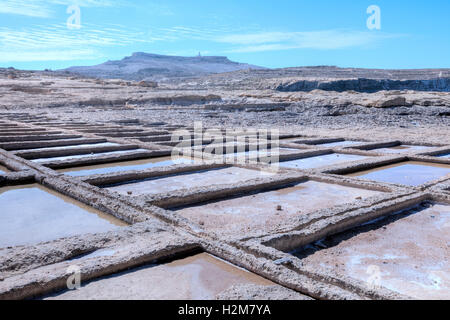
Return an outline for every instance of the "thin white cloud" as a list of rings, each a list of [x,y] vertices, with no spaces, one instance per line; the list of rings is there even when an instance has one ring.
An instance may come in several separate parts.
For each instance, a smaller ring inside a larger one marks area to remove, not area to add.
[[[205,28],[197,27],[174,26],[167,28],[161,28],[151,31],[163,38],[174,40],[195,40],[212,41],[216,42],[223,37],[231,32],[234,34],[245,31],[241,29],[235,27],[225,26],[218,26]],[[247,30],[244,30],[248,32],[248,28]]]
[[[41,1],[14,0],[13,1],[9,0],[2,0],[0,3],[0,13],[5,14],[21,15],[25,16],[34,17],[46,18],[52,16],[52,10],[46,5],[42,5]]]
[[[6,27],[0,27],[0,47],[3,52],[0,53],[0,62],[25,61],[76,60],[90,58],[99,58],[98,54],[102,48],[132,45],[139,43],[151,43],[157,41],[147,34],[137,29],[117,25],[105,27],[91,24],[83,24],[82,28],[78,30],[69,30],[65,24],[53,24],[51,25],[37,25],[32,27],[19,29],[13,29]],[[58,56],[58,52],[61,52],[61,56]]]
[[[0,62],[9,62],[17,56],[18,61],[24,61],[26,57],[30,61],[41,61],[41,54],[35,54],[47,50],[55,54],[46,57],[53,57],[57,60],[69,60],[72,56],[76,60],[87,57],[90,53],[93,58],[98,58],[97,54],[106,48],[159,42],[200,41],[210,44],[221,44],[222,52],[250,52],[279,51],[293,49],[305,49],[332,50],[357,47],[367,47],[387,39],[397,38],[404,35],[391,34],[369,31],[339,30],[329,30],[298,32],[262,32],[254,28],[243,29],[238,26],[215,25],[209,28],[190,26],[177,26],[146,29],[137,27],[130,27],[117,24],[99,25],[86,23],[82,23],[82,28],[75,30],[68,29],[65,23],[51,24],[30,25],[26,27],[0,27],[0,48],[8,54],[0,55]],[[10,6],[1,6],[5,4],[26,2],[29,6],[23,6],[23,14],[27,10],[33,11],[33,5],[43,2],[39,0],[19,1],[0,0],[0,12],[14,9]],[[108,6],[126,2],[109,0],[78,0],[79,4],[86,6]],[[73,3],[73,0],[50,0],[46,3],[57,5]],[[49,14],[44,7],[43,11],[35,10],[29,14],[45,15]],[[59,59],[57,52],[63,53]],[[70,51],[76,53],[71,56]]]
[[[5,27],[0,27],[0,47],[5,48],[9,48],[18,50],[54,48],[65,49],[92,46],[121,46],[139,43],[151,43],[153,39],[140,30],[122,27],[108,27],[104,28],[100,26],[89,24],[83,24],[82,28],[78,30],[71,30],[67,28],[65,24],[58,25],[44,25],[21,29],[17,30]]]
[[[0,14],[9,14],[43,18],[48,18],[54,16],[56,12],[55,6],[61,6],[78,5],[81,7],[109,7],[122,5],[125,3],[124,0],[57,0],[0,0]]]
[[[155,41],[168,41],[193,40],[207,41],[229,45],[227,52],[249,52],[276,51],[294,49],[307,49],[332,50],[356,47],[365,47],[374,45],[384,40],[406,36],[399,34],[392,34],[380,32],[347,30],[325,30],[301,32],[260,32],[246,33],[234,28],[221,28],[209,29],[190,27],[176,26],[174,27],[157,29],[150,32]]]
[[[48,61],[71,61],[76,60],[97,58],[102,55],[94,50],[86,49],[84,50],[55,50],[47,51],[49,50],[41,51],[0,51],[0,62],[4,63],[15,62],[25,62]]]
[[[235,47],[229,50],[232,52],[250,52],[273,51],[295,49],[309,49],[332,50],[356,47],[363,47],[375,44],[381,40],[397,38],[403,35],[366,31],[340,30],[323,30],[321,31],[295,32],[267,32],[247,34],[240,34],[226,35],[216,38],[217,42],[233,45]]]

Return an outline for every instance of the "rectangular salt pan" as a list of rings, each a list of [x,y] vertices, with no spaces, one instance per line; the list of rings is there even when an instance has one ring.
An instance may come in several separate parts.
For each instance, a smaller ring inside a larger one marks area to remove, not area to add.
[[[205,253],[163,264],[149,265],[123,272],[84,283],[80,289],[52,295],[48,300],[131,300],[213,300],[218,295],[237,285],[243,285],[274,286],[274,283],[259,276]]]
[[[281,162],[279,164],[280,167],[300,169],[310,169],[339,164],[342,163],[362,160],[370,157],[365,156],[346,154],[338,154],[334,153],[320,156],[311,157],[294,160]]]
[[[228,168],[224,168],[181,174],[167,177],[162,177],[147,179],[140,181],[136,181],[128,183],[124,183],[108,187],[106,189],[126,195],[131,195],[136,196],[150,194],[164,193],[183,189],[187,190],[193,188],[210,186],[218,184],[229,184],[241,182],[247,180],[262,178],[266,177],[270,174],[259,170],[252,170],[235,167]]]
[[[106,174],[118,172],[140,170],[174,165],[179,164],[192,164],[196,161],[188,158],[157,157],[148,159],[133,161],[128,161],[111,163],[98,165],[78,167],[74,168],[59,170],[58,171],[70,176],[85,176],[99,174]]]
[[[196,204],[182,208],[175,208],[177,213],[204,226],[204,228],[218,233],[233,234],[248,234],[249,230],[258,230],[265,231],[276,227],[279,223],[294,217],[310,213],[321,209],[330,208],[347,203],[351,203],[357,200],[379,195],[381,192],[344,186],[313,181],[308,181],[274,190],[245,195],[239,195],[225,199]]]
[[[418,206],[372,222],[342,233],[328,237],[315,244],[303,248],[293,253],[302,260],[303,264],[320,270],[326,274],[337,274],[353,278],[369,284],[375,284],[417,299],[450,299],[450,205],[426,202]]]
[[[372,151],[382,153],[400,153],[413,152],[424,151],[429,148],[431,148],[432,147],[423,146],[405,145],[401,145],[399,146],[394,147],[382,148],[373,150],[369,150]]]
[[[125,226],[126,224],[112,216],[101,212],[63,195],[37,184],[22,186],[0,188],[0,248],[22,245],[33,245],[42,242],[52,241],[61,238],[92,233],[105,232],[117,229],[120,226]]]
[[[238,152],[226,154],[224,154],[225,157],[230,158],[251,157],[270,157],[271,155],[275,155],[277,152],[280,156],[282,154],[286,154],[294,152],[299,152],[300,150],[299,149],[291,148],[280,148],[276,149],[258,150],[253,150],[242,152]]]
[[[441,178],[450,174],[450,165],[421,162],[408,161],[372,169],[366,171],[358,172],[348,175],[351,176],[381,182],[400,184],[412,186],[418,186]]]
[[[96,148],[107,147],[118,146],[121,144],[115,143],[106,142],[104,143],[82,144],[77,145],[63,146],[47,147],[43,148],[39,148],[28,150],[19,150],[19,152],[28,151],[38,151],[43,152],[47,151],[68,150],[74,149],[89,148]]]
[[[138,152],[147,151],[149,150],[141,149],[136,149],[134,150],[116,151],[110,152],[94,153],[79,155],[63,156],[59,157],[43,158],[31,160],[32,161],[37,163],[55,161],[60,161],[76,159],[81,159],[89,157],[99,157],[111,155],[120,155],[131,154],[134,152]]]
[[[349,141],[342,141],[330,143],[319,144],[318,146],[323,147],[345,147],[359,144],[363,144],[365,142],[361,141],[353,141],[347,140]]]

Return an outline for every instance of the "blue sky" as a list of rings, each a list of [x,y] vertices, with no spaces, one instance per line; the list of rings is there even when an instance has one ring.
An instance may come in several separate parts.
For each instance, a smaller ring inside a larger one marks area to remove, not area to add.
[[[62,68],[74,65],[93,65],[109,60],[120,59],[136,51],[173,55],[193,56],[200,52],[204,55],[224,55],[233,60],[269,67],[282,67],[312,65],[335,65],[344,67],[393,68],[427,68],[450,67],[450,0],[417,1],[413,0],[338,0],[239,0],[214,1],[197,0],[0,0],[0,66],[27,69]],[[369,5],[377,5],[381,12],[381,30],[369,30],[366,23],[370,15],[366,12]],[[72,14],[67,12],[68,6],[77,5],[80,9],[80,28],[68,28],[67,21]]]

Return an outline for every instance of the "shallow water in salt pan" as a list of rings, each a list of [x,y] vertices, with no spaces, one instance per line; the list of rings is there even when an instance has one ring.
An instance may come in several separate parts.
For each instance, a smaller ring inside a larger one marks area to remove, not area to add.
[[[324,273],[336,273],[357,279],[361,281],[380,285],[393,291],[419,299],[450,299],[450,205],[435,203],[425,203],[416,207],[350,230],[324,239],[320,243],[320,247],[313,245],[293,253],[301,258],[303,263],[315,269],[322,269]]]
[[[276,284],[257,275],[244,270],[206,253],[196,255],[164,264],[149,265],[95,280],[84,284],[80,289],[56,294],[47,299],[52,300],[95,300],[99,299],[112,300],[212,300],[219,294],[236,285],[249,284],[264,286],[270,286]]]
[[[97,165],[87,166],[58,170],[58,171],[66,174],[72,176],[83,176],[99,174],[106,174],[110,173],[128,171],[137,170],[141,170],[178,164],[192,164],[196,161],[188,158],[173,158],[170,156],[165,157],[157,157],[148,159],[133,161],[129,161],[110,163]]]
[[[96,148],[114,146],[118,146],[121,144],[115,143],[106,142],[104,143],[84,144],[66,146],[62,146],[50,147],[40,148],[25,151],[37,151],[43,152],[47,151],[68,150],[74,149],[89,148]],[[24,151],[26,150],[18,150],[20,151]]]
[[[280,167],[300,169],[309,169],[316,168],[338,164],[348,162],[362,160],[370,157],[365,156],[346,154],[338,154],[334,153],[320,156],[305,158],[289,161],[280,162],[279,165]]]
[[[104,232],[114,230],[121,226],[126,226],[126,224],[113,216],[103,213],[68,197],[37,184],[0,188],[0,247],[24,245],[31,245],[66,237],[91,233]]]
[[[31,160],[33,162],[39,163],[41,162],[58,161],[77,159],[81,159],[89,157],[98,157],[110,155],[119,155],[130,154],[134,152],[138,152],[147,151],[149,150],[141,149],[137,149],[133,150],[117,151],[110,152],[94,153],[78,155],[65,156],[57,157],[46,158],[42,158]]]
[[[311,213],[317,210],[328,208],[381,194],[381,192],[313,181],[308,181],[274,190],[245,195],[240,195],[220,200],[196,204],[182,208],[174,208],[177,213],[202,225],[208,229],[220,234],[246,234],[250,231],[267,231],[276,227],[279,223],[295,217]]]
[[[382,153],[404,153],[408,152],[425,151],[431,147],[424,146],[406,145],[402,145],[398,146],[371,150],[372,151]]]
[[[330,143],[320,144],[316,146],[325,147],[345,147],[358,144],[362,144],[366,142],[360,141],[353,141],[347,140],[349,141],[343,141]]]
[[[152,194],[163,193],[183,189],[188,189],[192,188],[210,186],[218,184],[228,184],[241,182],[247,180],[262,178],[267,177],[269,174],[259,170],[252,170],[235,167],[230,167],[204,171],[181,174],[173,176],[148,179],[140,181],[136,181],[129,183],[125,183],[109,187],[106,189],[123,194],[137,196],[147,194]]]
[[[417,186],[429,182],[439,179],[450,174],[450,165],[421,162],[408,161],[386,166],[380,167],[365,171],[348,174],[351,176],[375,181],[393,183],[413,186]]]

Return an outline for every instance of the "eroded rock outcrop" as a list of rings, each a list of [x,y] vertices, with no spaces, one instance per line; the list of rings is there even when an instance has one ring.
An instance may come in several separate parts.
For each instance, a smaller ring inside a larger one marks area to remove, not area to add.
[[[357,79],[341,79],[319,80],[299,80],[280,84],[275,90],[287,92],[298,91],[308,92],[317,89],[325,91],[332,91],[339,92],[352,91],[368,93],[372,93],[385,90],[403,90],[426,91],[450,92],[450,78],[440,78],[428,80],[402,80],[380,79],[370,79],[361,78]]]

